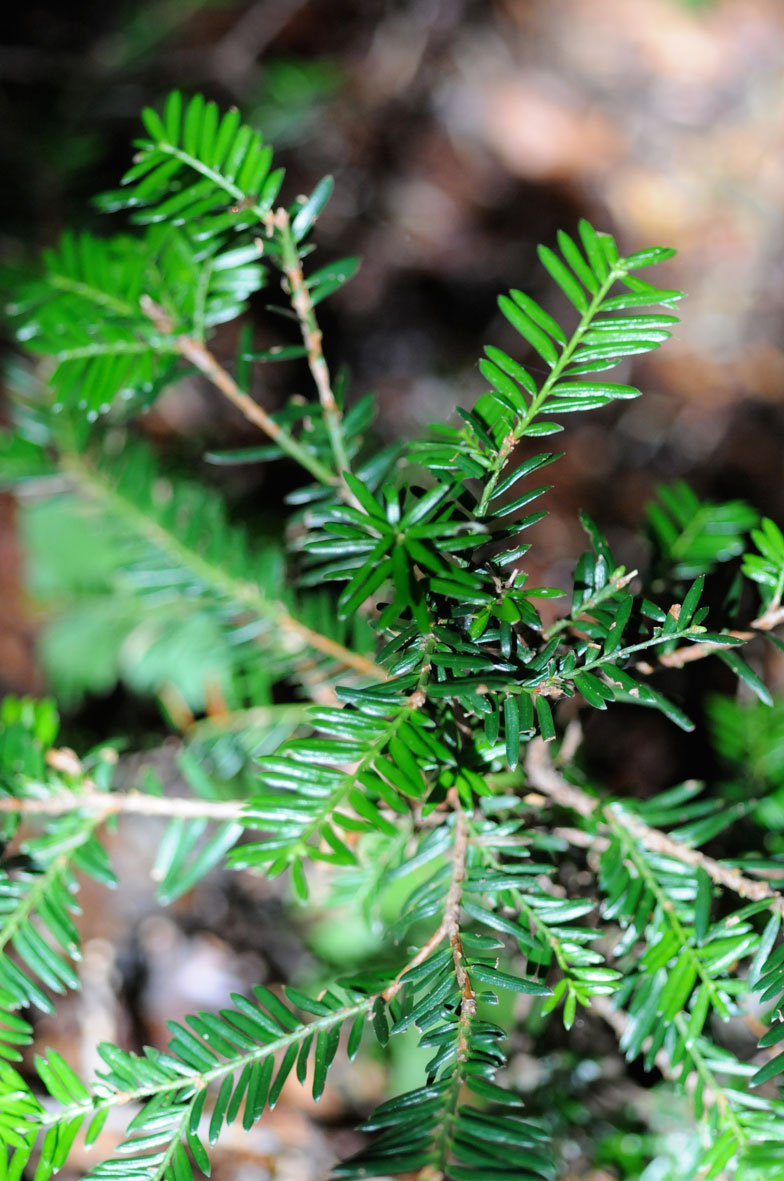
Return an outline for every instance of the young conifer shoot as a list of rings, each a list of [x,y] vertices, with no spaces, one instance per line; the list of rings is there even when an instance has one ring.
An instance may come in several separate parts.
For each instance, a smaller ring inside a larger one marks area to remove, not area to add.
[[[329,177],[289,204],[270,148],[236,111],[172,92],[162,112],[143,111],[144,135],[119,189],[99,199],[127,227],[108,237],[67,232],[10,309],[19,339],[41,363],[15,382],[14,426],[0,437],[1,482],[17,487],[31,547],[80,536],[85,562],[57,574],[61,613],[43,633],[43,653],[65,700],[124,681],[190,716],[209,714],[210,684],[217,684],[230,720],[207,717],[183,734],[180,768],[191,794],[167,795],[152,774],[129,789],[115,785],[115,745],[76,754],[58,745],[55,703],[7,698],[0,713],[0,820],[5,851],[0,897],[0,1178],[47,1181],[87,1147],[91,1180],[186,1181],[205,1176],[225,1128],[262,1121],[292,1074],[319,1099],[336,1062],[389,1055],[405,1030],[427,1051],[418,1085],[363,1112],[358,1153],[333,1165],[334,1181],[403,1176],[421,1181],[552,1181],[566,1174],[585,1038],[573,1041],[580,1023],[595,1022],[642,1079],[678,1097],[679,1147],[671,1154],[651,1132],[631,1164],[605,1154],[617,1177],[784,1179],[784,1107],[775,1082],[784,1071],[782,846],[774,804],[783,718],[753,667],[784,620],[784,535],[744,502],[702,502],[683,481],[660,488],[646,515],[651,561],[643,573],[618,565],[598,524],[582,516],[587,542],[560,613],[537,608],[563,590],[529,585],[525,562],[560,453],[551,449],[565,419],[641,393],[606,376],[623,359],[661,347],[675,328],[680,292],[656,287],[640,274],[674,253],[658,247],[621,257],[612,237],[585,222],[538,257],[572,309],[562,324],[519,288],[498,299],[532,367],[490,343],[479,365],[487,390],[419,441],[380,445],[372,434],[373,400],[333,380],[323,353],[317,306],[355,274],[356,257],[312,267],[313,230],[333,188]],[[36,1017],[80,985],[79,882],[116,885],[104,837],[130,813],[167,818],[153,868],[160,902],[176,900],[216,867],[285,880],[302,905],[317,882],[321,903],[377,935],[377,952],[309,990],[276,980],[170,1025],[169,1045],[132,1049],[102,1043],[97,1077],[84,1078],[54,1049],[31,1055]],[[646,799],[613,797],[580,762],[580,717],[621,704],[660,711],[673,726],[691,731],[694,721],[656,686],[660,668],[689,670],[702,658],[728,665],[742,693],[708,705],[732,784],[685,782]],[[194,372],[261,431],[260,447],[210,456],[220,463],[285,460],[301,470],[285,535],[259,541],[233,522],[217,491],[167,468],[136,423],[164,390]],[[255,367],[296,358],[307,362],[313,390],[270,413],[250,394]],[[290,305],[279,345],[259,352],[246,311],[252,295],[277,280]],[[541,1088],[522,1085],[513,1063],[522,1045],[541,1053]],[[226,359],[210,341],[217,326],[238,320],[236,357]],[[126,1112],[122,1142],[102,1133]],[[553,1062],[562,1049],[574,1065],[558,1075]]]

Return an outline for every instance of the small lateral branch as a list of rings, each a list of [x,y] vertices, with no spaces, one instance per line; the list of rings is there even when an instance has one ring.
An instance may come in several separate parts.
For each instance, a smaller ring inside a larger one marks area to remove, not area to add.
[[[714,643],[702,643],[698,642],[683,646],[672,651],[659,654],[656,659],[660,666],[672,668],[680,668],[689,663],[712,656],[727,649]],[[753,638],[755,632],[749,631],[730,630],[723,634],[741,642],[747,642]],[[651,665],[641,661],[637,666],[641,671],[649,675],[654,671]]]
[[[784,606],[773,602],[764,613],[753,621],[751,626],[759,630],[770,631],[784,622]]]
[[[204,800],[187,797],[160,797],[133,790],[128,792],[105,792],[89,785],[89,780],[84,791],[59,790],[44,798],[21,798],[5,796],[0,798],[0,815],[9,813],[33,816],[57,816],[83,810],[95,812],[103,819],[120,814],[130,814],[189,819],[201,818],[213,821],[237,821],[251,817],[247,800]]]
[[[770,900],[772,909],[784,916],[784,896],[763,882],[751,879],[734,867],[728,866],[648,825],[627,810],[615,816],[616,823],[620,820],[631,835],[650,851],[672,858],[695,868],[702,868],[713,882],[751,901]],[[553,766],[545,743],[537,737],[529,743],[525,766],[528,780],[531,785],[559,805],[570,809],[587,819],[597,819],[604,824],[608,806],[566,781]]]
[[[451,947],[457,982],[461,992],[461,1019],[470,1019],[476,1014],[476,998],[464,960],[464,954],[460,932],[460,909],[463,886],[466,874],[466,862],[468,843],[468,831],[464,811],[458,804],[456,813],[455,840],[453,859],[453,869],[446,901],[443,921],[444,931]]]
[[[446,938],[451,946],[457,981],[462,994],[461,1017],[472,1018],[476,1011],[476,999],[464,962],[459,920],[463,885],[466,874],[466,862],[468,846],[468,829],[464,811],[458,805],[456,812],[452,871],[442,919],[437,929],[415,955],[404,967],[381,995],[383,1000],[388,1003],[401,990],[403,977],[414,968],[425,961]]]
[[[383,681],[387,679],[386,671],[367,657],[350,649],[302,623],[287,612],[281,611],[279,618],[281,627],[297,636],[307,645],[333,658],[344,666],[353,668],[357,672],[370,677],[377,681]]]
[[[234,379],[202,342],[187,335],[175,336],[174,343],[177,351],[215,385],[218,390],[234,404],[247,419],[260,429],[287,454],[307,470],[323,485],[334,485],[336,480],[332,473],[303,447],[295,438],[286,431],[260,406],[247,394],[241,390]],[[142,310],[161,332],[171,336],[174,327],[167,314],[149,296],[143,295],[140,300]]]
[[[343,478],[343,473],[351,469],[344,441],[341,410],[335,398],[329,369],[322,350],[322,336],[308,286],[303,273],[300,254],[291,227],[289,214],[284,208],[280,208],[266,218],[267,232],[276,234],[281,247],[280,263],[285,279],[284,286],[298,321],[303,342],[307,353],[308,365],[315,384],[344,498],[353,507],[360,507]],[[259,240],[259,247],[263,252],[263,241]]]

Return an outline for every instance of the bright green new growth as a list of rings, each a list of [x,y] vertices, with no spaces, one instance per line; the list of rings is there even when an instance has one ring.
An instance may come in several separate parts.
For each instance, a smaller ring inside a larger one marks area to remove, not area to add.
[[[764,823],[784,814],[760,769],[752,793],[712,794],[691,780],[645,802],[609,799],[578,770],[574,723],[564,737],[555,703],[578,695],[586,711],[623,703],[653,708],[687,731],[693,722],[651,683],[656,669],[718,656],[764,704],[771,696],[737,648],[784,621],[784,538],[744,502],[702,503],[683,482],[661,489],[647,513],[653,560],[643,577],[618,565],[595,522],[582,518],[591,548],[578,559],[567,609],[546,627],[536,605],[561,590],[527,585],[522,534],[546,514],[533,505],[552,485],[534,483],[559,456],[528,442],[562,431],[561,417],[640,395],[603,375],[623,358],[657,349],[672,333],[680,292],[655,288],[636,273],[673,253],[659,248],[620,258],[613,238],[581,222],[578,239],[558,234],[558,252],[541,247],[541,262],[575,309],[563,326],[520,289],[499,297],[499,310],[537,357],[531,371],[493,345],[479,364],[488,388],[458,424],[436,424],[425,440],[379,449],[371,441],[372,398],[347,401],[325,365],[315,307],[355,273],[356,258],[304,272],[310,233],[332,189],[328,178],[305,200],[277,205],[283,177],[258,133],[212,103],[171,94],[163,115],[144,111],[146,134],[119,191],[100,200],[106,210],[127,209],[139,232],[107,239],[67,234],[13,309],[20,341],[48,361],[48,393],[19,393],[16,428],[0,441],[4,480],[45,490],[54,475],[60,498],[31,506],[29,536],[51,536],[60,511],[88,522],[100,559],[90,573],[72,570],[72,602],[46,642],[69,694],[109,686],[117,677],[202,712],[208,677],[218,678],[233,724],[193,726],[180,763],[194,797],[172,800],[149,778],[134,797],[112,789],[114,760],[102,749],[80,761],[55,747],[57,723],[51,704],[7,700],[0,718],[1,834],[19,856],[2,871],[0,985],[0,1178],[44,1181],[65,1165],[77,1134],[95,1143],[111,1107],[135,1103],[125,1142],[88,1177],[190,1181],[227,1124],[259,1120],[292,1071],[320,1097],[335,1057],[415,1027],[432,1055],[419,1089],[388,1099],[368,1119],[366,1149],[334,1168],[335,1179],[408,1175],[453,1181],[556,1178],[560,1126],[528,1114],[503,1068],[511,1019],[491,1020],[503,993],[527,995],[539,1020],[571,1027],[581,1006],[608,1021],[628,1061],[641,1057],[687,1093],[699,1131],[669,1177],[784,1179],[784,1105],[765,1084],[784,1070],[778,1006],[784,992],[784,946],[778,940],[784,899],[765,878],[778,861],[718,862],[699,850],[741,816]],[[224,1009],[172,1023],[169,1048],[136,1054],[103,1044],[98,1080],[84,1083],[56,1052],[37,1060],[34,1087],[16,1069],[32,1036],[26,1008],[52,1009],[53,995],[78,987],[77,872],[114,883],[100,840],[105,819],[132,810],[171,817],[155,861],[161,899],[178,897],[218,863],[273,876],[289,871],[294,892],[305,901],[314,862],[374,920],[392,883],[408,882],[408,898],[389,934],[391,955],[313,997],[291,987],[228,998]],[[219,463],[286,457],[302,466],[306,482],[290,499],[297,513],[296,549],[287,559],[273,540],[259,547],[230,521],[217,494],[163,470],[129,424],[164,389],[194,367],[268,436],[264,448],[211,457]],[[211,328],[244,314],[249,297],[279,273],[302,341],[259,353],[245,327],[234,363],[224,368],[208,348]],[[268,414],[248,395],[253,365],[306,357],[318,397]],[[741,558],[747,585],[730,596],[737,607],[759,590],[760,611],[709,623],[703,590],[719,565]],[[753,1061],[741,1060],[718,1039],[714,1021],[762,1010],[766,1030]],[[713,705],[728,759],[743,763],[745,713],[728,701]],[[570,841],[592,875],[592,888],[570,896],[558,874]],[[79,674],[73,649],[104,644],[108,662]],[[274,689],[293,685],[316,705],[275,704]],[[322,584],[336,583],[337,613]]]

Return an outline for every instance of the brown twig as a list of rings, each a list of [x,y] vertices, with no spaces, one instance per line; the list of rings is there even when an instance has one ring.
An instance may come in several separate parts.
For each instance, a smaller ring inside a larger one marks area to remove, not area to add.
[[[583,830],[574,827],[556,826],[548,831],[554,836],[559,838],[572,847],[590,849],[593,853],[606,851],[610,844],[609,838],[603,836],[587,833]]]
[[[205,800],[187,797],[159,797],[134,790],[127,792],[102,792],[87,782],[85,791],[60,790],[44,798],[32,798],[0,797],[0,813],[55,816],[81,810],[89,810],[98,814],[102,820],[117,814],[131,814],[188,819],[201,818],[216,821],[228,821],[252,818],[252,812],[248,811],[249,800]]]
[[[287,454],[303,466],[321,483],[328,486],[336,484],[335,476],[313,456],[287,431],[280,426],[266,411],[238,386],[234,379],[202,342],[187,335],[183,334],[175,337],[173,342],[176,350],[214,384],[216,388],[234,404],[247,419],[260,429]],[[171,337],[175,329],[167,313],[147,295],[142,295],[139,302],[141,309],[161,333]]]
[[[387,679],[386,671],[370,659],[346,647],[302,623],[282,609],[278,616],[281,627],[297,635],[306,645],[334,658],[338,662],[376,680],[382,681]]]
[[[303,702],[289,705],[255,706],[217,711],[191,721],[185,729],[187,739],[202,738],[206,735],[220,734],[257,727],[269,729],[280,721],[294,721],[298,723],[306,718],[308,703]]]
[[[780,624],[784,622],[784,606],[774,600],[764,613],[753,621],[751,626],[757,629],[765,631],[771,630]]]
[[[308,363],[318,394],[319,400],[326,414],[339,416],[339,410],[334,396],[328,367],[322,351],[322,334],[317,322],[309,290],[306,284],[298,252],[292,238],[291,249],[282,256],[282,266],[288,285],[288,294],[293,309],[296,313],[307,354]],[[276,227],[290,237],[289,215],[282,209],[277,212]]]
[[[427,701],[426,689],[432,670],[432,656],[436,641],[436,634],[432,631],[424,638],[423,649],[424,658],[419,674],[416,687],[407,700],[407,705],[413,710],[423,709]]]
[[[287,209],[280,208],[268,215],[266,222],[267,234],[276,233],[281,247],[280,263],[285,279],[284,286],[298,321],[310,371],[317,391],[344,499],[355,508],[361,507],[345,481],[344,474],[351,468],[343,437],[342,414],[335,398],[328,366],[322,350],[322,336],[307,283],[303,273],[300,253],[291,226],[291,222]],[[258,241],[259,250],[263,253],[263,239]]]
[[[472,1018],[476,1011],[476,999],[465,967],[459,922],[463,883],[465,878],[468,843],[468,830],[463,810],[458,805],[456,812],[452,872],[443,917],[437,929],[399,973],[381,995],[387,1004],[397,993],[402,986],[403,977],[414,968],[426,960],[446,938],[451,946],[457,981],[462,994],[461,1017]]]
[[[280,443],[282,431],[279,426],[262,407],[241,390],[231,376],[217,361],[212,353],[201,342],[184,335],[178,337],[176,342],[178,351],[215,385],[241,412],[250,421],[257,426],[275,442]]]
[[[466,875],[466,861],[468,842],[468,831],[463,810],[457,802],[454,851],[453,856],[453,870],[446,902],[443,922],[452,952],[456,978],[461,993],[460,1022],[470,1021],[476,1015],[476,997],[464,961],[464,952],[460,932],[460,909],[464,879]],[[463,1056],[467,1048],[464,1030],[461,1029],[459,1055]]]
[[[594,798],[568,782],[553,767],[546,744],[539,737],[529,743],[525,766],[529,783],[558,804],[576,812],[583,817],[597,819],[604,825],[620,822],[633,837],[648,850],[672,858],[695,868],[702,868],[712,881],[746,899],[754,901],[770,900],[772,909],[784,915],[784,896],[763,882],[756,881],[744,875],[737,869],[726,865],[646,824],[631,812],[612,804],[608,805]],[[607,817],[607,809],[612,809],[612,820]]]
[[[714,655],[723,650],[722,646],[715,643],[705,643],[697,642],[676,649],[670,652],[660,654],[657,658],[657,663],[662,666],[672,668],[680,668],[689,663]],[[755,632],[731,630],[723,634],[742,642],[746,642],[753,638]],[[643,672],[654,671],[650,665],[641,661],[637,666]]]

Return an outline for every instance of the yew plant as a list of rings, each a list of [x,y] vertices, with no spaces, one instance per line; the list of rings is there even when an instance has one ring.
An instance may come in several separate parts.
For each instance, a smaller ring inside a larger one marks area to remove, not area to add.
[[[642,573],[618,565],[598,524],[583,515],[588,548],[576,558],[571,591],[529,584],[525,563],[559,454],[549,448],[564,419],[640,393],[605,376],[621,359],[660,347],[674,330],[680,292],[655,287],[638,273],[672,255],[660,247],[620,257],[613,238],[584,222],[539,259],[573,309],[562,325],[521,289],[498,298],[531,368],[491,343],[478,364],[487,387],[476,403],[414,442],[380,445],[372,434],[373,400],[332,379],[323,354],[317,307],[354,274],[356,258],[311,266],[312,233],[333,185],[326,177],[307,198],[281,199],[284,178],[258,132],[211,102],[171,93],[162,114],[146,109],[132,167],[100,206],[124,213],[125,228],[109,237],[67,233],[11,308],[19,340],[38,358],[44,384],[16,381],[15,423],[0,445],[0,470],[38,526],[47,511],[51,537],[77,537],[73,601],[46,642],[54,665],[64,644],[72,688],[105,688],[117,678],[204,714],[209,676],[217,678],[226,714],[189,728],[179,762],[192,793],[172,796],[149,774],[133,791],[113,787],[117,756],[109,741],[79,756],[58,744],[53,702],[6,699],[0,717],[0,811],[4,852],[0,898],[0,1178],[44,1181],[66,1167],[78,1136],[93,1150],[88,1178],[184,1181],[210,1173],[210,1152],[228,1125],[262,1120],[292,1073],[319,1099],[335,1062],[382,1049],[413,1029],[430,1056],[418,1086],[365,1113],[363,1148],[334,1166],[333,1179],[405,1177],[459,1181],[553,1178],[565,1174],[563,1112],[518,1091],[506,1061],[533,1022],[538,1047],[565,1046],[578,1018],[604,1023],[634,1071],[681,1092],[684,1123],[675,1162],[648,1153],[649,1178],[784,1178],[784,1106],[773,1082],[783,1066],[781,847],[766,841],[778,771],[765,761],[765,711],[780,721],[763,681],[739,652],[758,636],[783,649],[784,536],[744,502],[702,502],[683,482],[660,488],[645,521],[652,560]],[[103,834],[131,812],[169,818],[154,863],[159,899],[170,902],[216,867],[286,879],[293,899],[305,903],[312,885],[385,936],[379,955],[309,993],[283,980],[172,1023],[168,1047],[101,1045],[98,1077],[84,1080],[55,1050],[31,1055],[37,1011],[49,1012],[79,981],[78,885],[86,876],[115,885]],[[661,711],[675,728],[692,729],[689,716],[657,687],[658,672],[709,659],[729,665],[742,694],[715,707],[735,786],[687,781],[645,800],[612,797],[580,759],[580,717],[621,704]],[[262,447],[212,457],[224,462],[292,460],[302,472],[283,536],[256,540],[234,522],[216,490],[166,468],[135,421],[163,390],[195,371],[263,433]],[[304,358],[314,390],[269,413],[250,392],[256,366]],[[251,295],[278,279],[290,303],[280,345],[259,352],[245,311]],[[104,1160],[101,1132],[110,1110],[128,1111],[126,1139]],[[239,318],[237,356],[221,359],[209,345],[215,327]],[[753,717],[759,761],[743,752]],[[726,1033],[742,1024],[747,1053]]]

